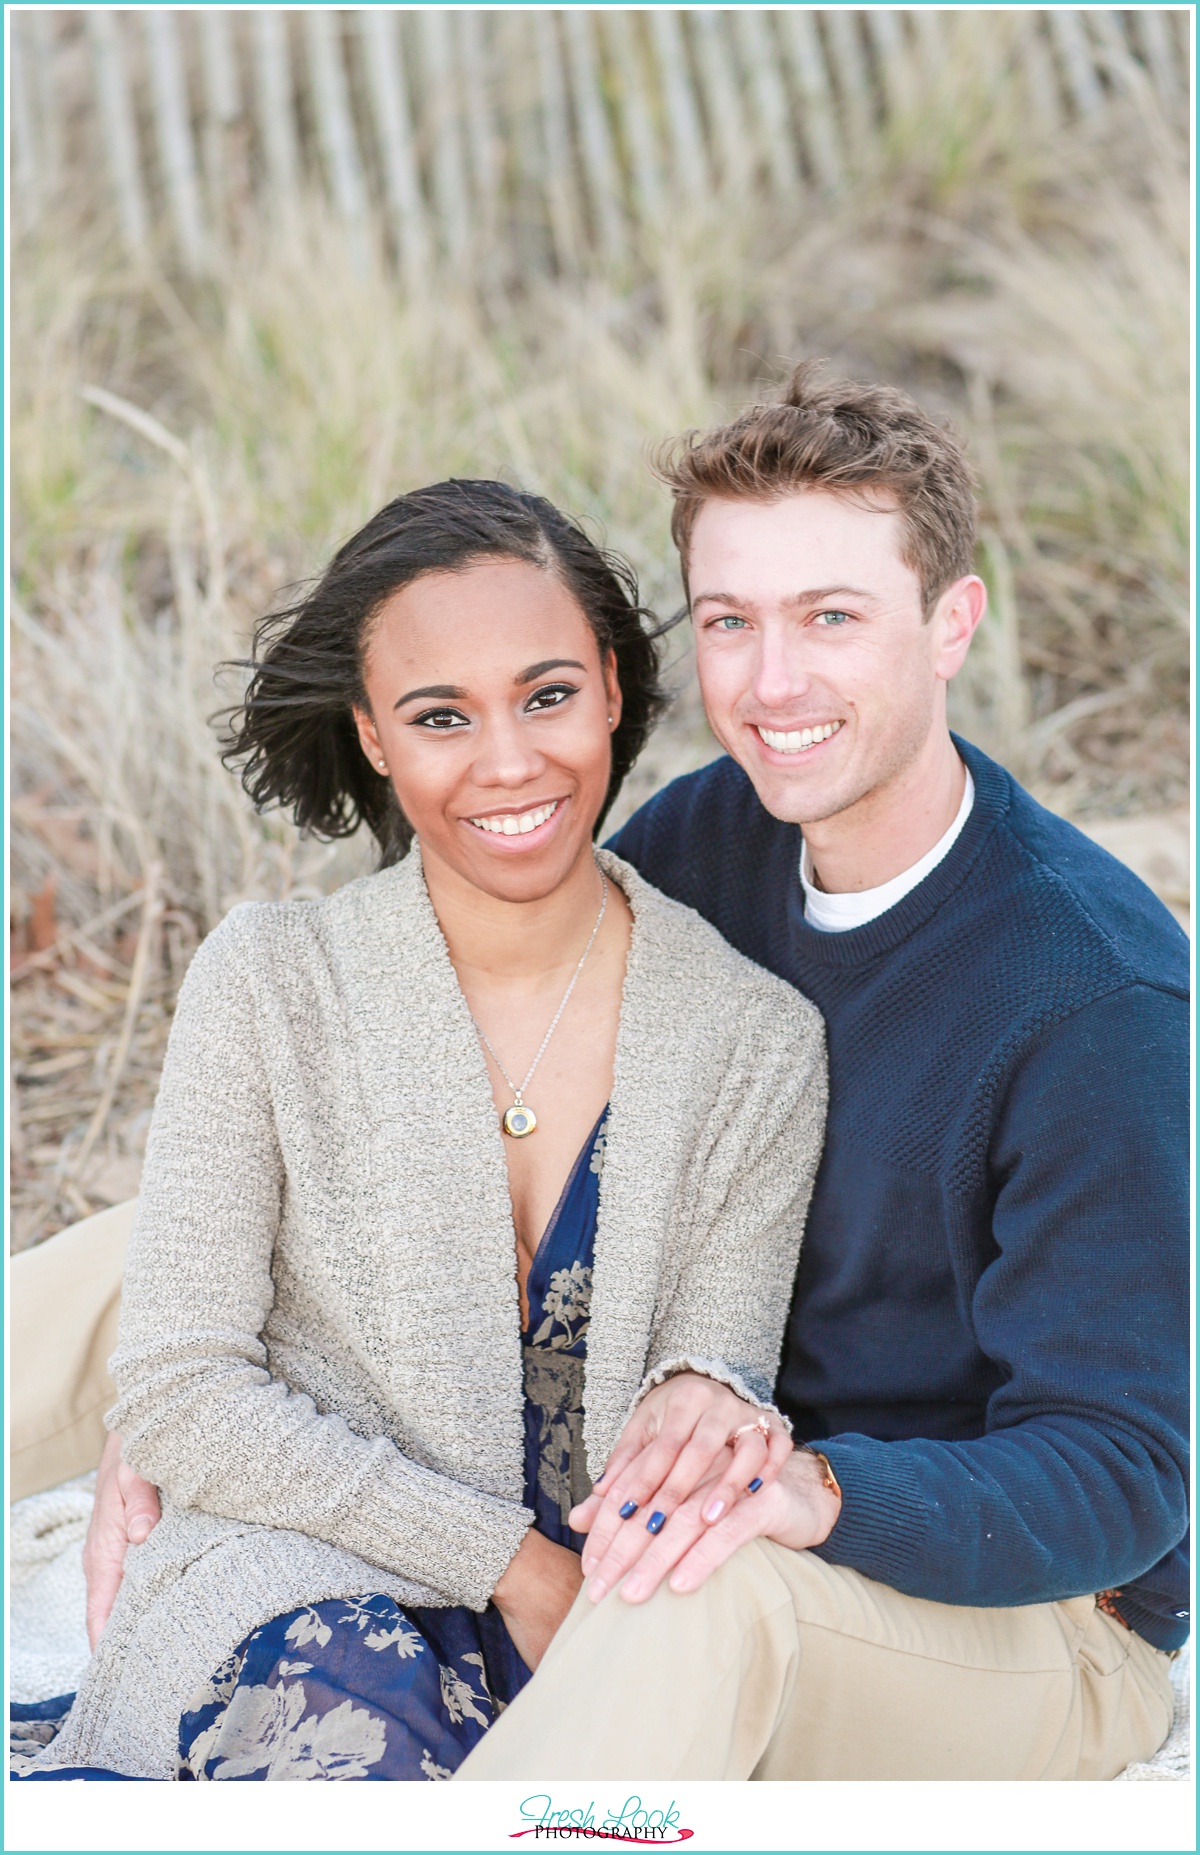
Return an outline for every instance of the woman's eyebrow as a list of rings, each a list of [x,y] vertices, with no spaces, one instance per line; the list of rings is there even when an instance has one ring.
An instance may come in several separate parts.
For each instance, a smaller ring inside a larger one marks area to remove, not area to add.
[[[410,691],[400,697],[393,706],[395,710],[407,702],[419,699],[464,700],[468,693],[458,686],[448,685],[432,685]]]
[[[574,668],[581,671],[586,671],[586,666],[577,660],[565,659],[552,659],[537,663],[520,672],[514,678],[514,685],[519,687],[529,683],[553,670],[563,668]]]

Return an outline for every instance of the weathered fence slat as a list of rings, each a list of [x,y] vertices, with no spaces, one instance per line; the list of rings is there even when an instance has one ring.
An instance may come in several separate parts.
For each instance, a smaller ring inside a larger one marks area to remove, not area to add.
[[[946,22],[938,11],[927,8],[917,8],[911,12],[911,23],[915,30],[917,54],[914,63],[923,85],[932,86],[940,83],[944,73],[946,57]]]
[[[406,284],[413,292],[425,286],[431,266],[432,249],[414,147],[413,133],[400,59],[396,13],[389,8],[377,8],[363,15],[368,91],[374,114],[385,189],[397,252]]]
[[[599,68],[597,63],[591,16],[586,10],[571,8],[562,14],[575,114],[598,242],[602,253],[612,261],[620,256],[625,244],[620,177],[605,108]]]
[[[884,100],[890,115],[908,115],[915,100],[912,65],[901,13],[895,8],[871,7],[863,15],[870,37],[874,41]]]
[[[790,60],[799,100],[799,123],[810,170],[820,186],[832,191],[840,184],[844,170],[839,131],[832,100],[832,88],[824,53],[813,15],[802,8],[786,9],[780,19],[784,49]]]
[[[339,214],[350,229],[351,242],[360,265],[365,259],[368,200],[350,105],[340,28],[340,16],[323,9],[310,9],[304,15],[318,137],[329,179],[332,198]]]
[[[638,216],[655,228],[661,222],[664,206],[664,185],[657,136],[647,87],[645,62],[638,44],[636,16],[622,7],[604,15],[604,26],[614,52],[614,62],[620,78],[620,117],[630,158]]]
[[[1184,95],[1186,82],[1170,42],[1166,17],[1157,7],[1137,11],[1135,18],[1136,28],[1154,84],[1160,95],[1172,109],[1178,107]]]
[[[1045,35],[1041,15],[1031,11],[1017,14],[1018,46],[1019,58],[1035,115],[1037,127],[1049,131],[1057,130],[1063,119],[1062,103],[1055,66]]]
[[[740,33],[745,68],[748,76],[759,133],[757,138],[777,193],[785,199],[795,196],[800,183],[787,97],[781,78],[779,49],[773,40],[767,15],[758,8],[738,8],[731,17]]]
[[[295,119],[291,68],[285,15],[269,9],[256,9],[253,14],[255,33],[255,58],[263,145],[269,183],[278,203],[291,207],[294,203],[300,176],[300,159]]]
[[[496,231],[498,190],[501,176],[500,150],[495,129],[492,89],[491,46],[487,32],[488,16],[475,8],[463,8],[452,11],[451,18],[457,39],[458,63],[461,74],[467,145],[474,196],[476,236],[489,246]]]
[[[1086,116],[1097,113],[1103,105],[1104,94],[1093,64],[1080,13],[1064,8],[1052,8],[1046,14],[1062,66],[1068,89],[1081,115]]]
[[[133,107],[119,23],[112,12],[93,9],[87,13],[88,30],[91,38],[104,143],[123,233],[129,247],[137,253],[146,247],[149,222],[142,182]]]
[[[64,159],[62,121],[55,69],[53,21],[47,9],[33,8],[21,18],[31,30],[22,42],[28,68],[29,94],[34,104],[35,134],[41,195],[47,198],[57,193],[62,181]],[[14,44],[16,39],[14,16]]]
[[[198,15],[204,81],[205,107],[203,126],[203,158],[210,224],[218,240],[227,232],[233,179],[229,173],[227,144],[241,113],[240,89],[228,13],[220,8],[209,8]]]
[[[824,12],[822,22],[828,34],[830,58],[846,128],[847,165],[851,172],[861,171],[871,150],[873,139],[872,88],[864,50],[854,12],[837,8]]]
[[[151,88],[160,158],[180,253],[185,269],[195,276],[207,266],[207,240],[202,215],[184,67],[180,53],[177,16],[165,7],[146,7],[141,14],[149,54]]]
[[[447,254],[458,263],[464,262],[470,241],[465,164],[461,142],[458,97],[447,13],[438,8],[425,8],[416,14],[428,84],[427,96],[433,189],[438,221],[444,229]]]
[[[657,9],[648,14],[657,53],[668,128],[673,151],[676,193],[681,198],[705,199],[711,191],[712,183],[702,129],[688,76],[688,63],[682,22],[678,12],[668,9]]]
[[[697,12],[693,24],[698,79],[712,146],[716,156],[722,190],[736,199],[743,199],[751,189],[754,167],[752,132],[739,85],[730,36],[729,14],[714,9]]]
[[[15,205],[19,205],[24,218],[33,218],[39,204],[43,178],[39,163],[33,101],[32,60],[28,55],[25,41],[24,20],[19,14],[13,18],[10,30],[10,103],[12,123],[12,152]]]
[[[541,89],[542,123],[545,151],[545,183],[551,231],[559,269],[567,273],[578,267],[577,219],[571,195],[572,158],[566,94],[553,14],[547,9],[532,13],[532,19]]]

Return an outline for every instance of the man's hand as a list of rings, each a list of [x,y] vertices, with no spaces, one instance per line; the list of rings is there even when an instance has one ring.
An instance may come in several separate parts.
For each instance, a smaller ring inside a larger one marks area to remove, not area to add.
[[[791,1440],[781,1421],[743,1400],[726,1386],[704,1376],[687,1372],[673,1376],[647,1394],[626,1424],[595,1492],[571,1512],[570,1523],[576,1530],[590,1534],[581,1559],[593,1602],[612,1589],[671,1523],[672,1516],[703,1486],[705,1497],[699,1510],[706,1525],[713,1525],[755,1486],[756,1496],[772,1482],[791,1453]]]
[[[827,1538],[840,1513],[841,1497],[824,1485],[824,1471],[817,1457],[804,1450],[794,1449],[775,1480],[754,1495],[739,1500],[716,1525],[706,1524],[701,1514],[718,1477],[696,1491],[671,1519],[620,1586],[621,1595],[631,1602],[646,1601],[667,1575],[671,1590],[682,1593],[694,1591],[741,1545],[760,1536],[797,1550],[819,1545]]]
[[[122,1461],[120,1435],[111,1433],[106,1442],[98,1472],[94,1509],[83,1549],[83,1564],[87,1585],[86,1623],[90,1647],[94,1650],[106,1624],[121,1583],[125,1557],[129,1544],[142,1544],[162,1516],[157,1489]]]
[[[493,1591],[493,1598],[518,1652],[531,1670],[535,1670],[578,1593],[583,1576],[578,1555],[530,1528]]]

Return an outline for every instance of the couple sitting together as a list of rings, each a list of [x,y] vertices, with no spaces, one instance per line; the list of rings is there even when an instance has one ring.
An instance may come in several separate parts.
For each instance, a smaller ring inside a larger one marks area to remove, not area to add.
[[[196,1780],[295,1778],[1105,1779],[1155,1752],[1171,1728],[1170,1658],[1187,1637],[1188,1237],[1187,939],[1146,887],[947,728],[946,695],[984,611],[970,470],[958,442],[897,390],[825,380],[800,367],[781,397],[664,454],[706,715],[726,756],[658,793],[599,851],[597,834],[663,703],[657,648],[631,574],[546,501],[490,481],[451,481],[397,497],[343,547],[309,595],[264,625],[228,752],[252,797],[326,836],[369,825],[382,867],[324,899],[238,906],[195,955],[177,1004],[124,1276],[113,1405],[88,1558],[101,1634],[78,1695],[23,1775]]]

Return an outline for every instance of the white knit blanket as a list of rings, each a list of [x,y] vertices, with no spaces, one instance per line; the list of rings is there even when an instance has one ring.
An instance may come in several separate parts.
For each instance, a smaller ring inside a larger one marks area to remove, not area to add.
[[[92,1507],[95,1475],[89,1475],[12,1505],[11,1512],[10,1698],[16,1702],[32,1703],[75,1691],[89,1658],[85,1621],[86,1590],[81,1561],[82,1546]],[[1177,1701],[1172,1733],[1152,1761],[1129,1765],[1116,1781],[1186,1780],[1190,1775],[1191,1645],[1173,1663],[1172,1678]]]
[[[85,1624],[86,1590],[81,1555],[92,1507],[95,1473],[14,1504],[10,1510],[11,1571],[9,1676],[11,1701],[29,1704],[74,1692],[90,1656]]]

